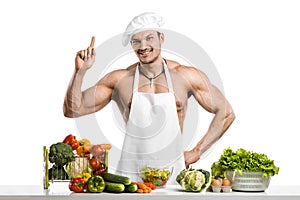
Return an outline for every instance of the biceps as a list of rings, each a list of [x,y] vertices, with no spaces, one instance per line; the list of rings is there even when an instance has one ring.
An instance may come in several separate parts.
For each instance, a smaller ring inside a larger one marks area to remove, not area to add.
[[[85,91],[84,92],[82,97],[83,99],[83,106],[85,110],[89,112],[93,112],[97,111],[101,109],[106,105],[108,104],[111,99],[112,93],[112,89],[102,85],[98,85],[90,88]]]

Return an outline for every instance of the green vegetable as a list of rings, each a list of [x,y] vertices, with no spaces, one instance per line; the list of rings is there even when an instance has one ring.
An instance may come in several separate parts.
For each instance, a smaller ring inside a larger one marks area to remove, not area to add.
[[[242,175],[244,171],[249,172],[262,172],[262,176],[263,178],[276,175],[279,171],[279,167],[275,166],[274,161],[269,159],[267,155],[254,152],[245,150],[246,149],[241,148],[234,152],[230,147],[225,149],[224,149],[222,154],[217,162],[214,162],[211,168],[213,176],[217,177],[226,178],[226,171],[233,171],[238,174]]]
[[[104,180],[101,176],[95,175],[97,176],[93,176],[88,179],[87,186],[89,192],[94,193],[101,193],[104,189],[106,185],[105,181]]]
[[[52,180],[65,180],[69,179],[69,178],[63,166],[61,166],[53,165],[53,167],[49,169],[49,179]]]
[[[57,142],[59,143],[53,144],[50,147],[49,157],[49,161],[52,163],[55,163],[55,165],[60,166],[62,166],[74,160],[74,155],[72,147],[69,145],[61,142]]]
[[[205,170],[201,169],[196,169],[188,168],[190,169],[185,169],[183,170],[177,175],[176,180],[181,186],[184,191],[195,192],[200,192],[204,191],[210,186],[211,180],[211,176],[209,172]]]
[[[103,177],[105,181],[116,183],[121,183],[125,185],[127,185],[131,184],[131,179],[127,177],[115,174],[109,173],[105,173],[101,176]]]
[[[126,186],[125,187],[125,192],[128,192],[133,193],[137,191],[138,187],[136,184],[130,183],[132,184],[130,184]]]
[[[125,186],[121,183],[116,183],[105,181],[105,191],[110,192],[116,193],[120,193],[124,191],[125,190]]]

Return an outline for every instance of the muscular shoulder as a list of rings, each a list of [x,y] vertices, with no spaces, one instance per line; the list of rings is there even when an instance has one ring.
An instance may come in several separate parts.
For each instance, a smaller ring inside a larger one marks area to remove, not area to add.
[[[183,78],[188,84],[191,88],[195,89],[195,88],[199,89],[204,87],[208,85],[206,84],[209,84],[209,81],[205,73],[199,69],[195,68],[197,67],[189,66],[181,65],[181,64],[175,61],[171,61],[173,62],[170,62],[170,66],[168,66],[170,70],[170,73],[174,75],[172,76],[179,76]]]
[[[98,83],[99,84],[103,84],[111,88],[113,88],[117,86],[122,80],[126,80],[132,78],[134,75],[134,69],[135,69],[133,65],[132,66],[124,69],[118,69],[111,72],[110,72],[103,77]]]

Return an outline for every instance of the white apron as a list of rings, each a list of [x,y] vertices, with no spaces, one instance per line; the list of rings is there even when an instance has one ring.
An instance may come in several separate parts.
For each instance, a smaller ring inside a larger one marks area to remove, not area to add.
[[[173,172],[168,184],[175,184],[177,174],[185,168],[182,144],[182,136],[177,114],[177,111],[172,83],[168,69],[164,61],[164,69],[169,91],[165,93],[156,93],[158,94],[138,92],[139,84],[139,64],[136,68],[133,87],[133,94],[130,113],[126,128],[126,134],[124,140],[122,152],[117,171],[119,174],[130,177],[134,181],[141,181],[138,170],[146,164],[150,166],[173,166]]]

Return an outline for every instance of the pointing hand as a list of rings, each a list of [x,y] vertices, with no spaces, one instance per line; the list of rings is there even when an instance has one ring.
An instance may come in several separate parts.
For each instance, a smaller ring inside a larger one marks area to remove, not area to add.
[[[87,70],[92,66],[95,61],[96,53],[94,49],[95,37],[93,36],[91,40],[91,42],[88,48],[84,50],[81,50],[77,52],[75,60],[75,64],[76,70]]]

